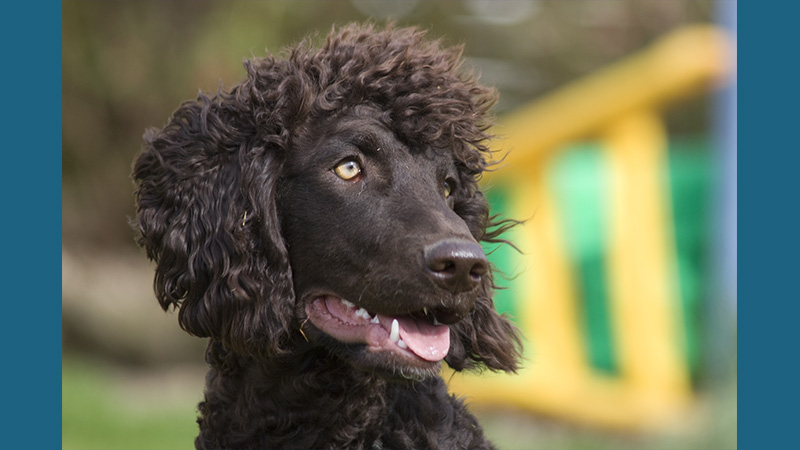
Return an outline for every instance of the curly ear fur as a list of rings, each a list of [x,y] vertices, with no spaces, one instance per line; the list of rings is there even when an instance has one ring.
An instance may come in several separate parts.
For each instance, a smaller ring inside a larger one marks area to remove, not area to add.
[[[274,196],[277,169],[281,162],[280,150],[257,144],[254,139],[256,135],[248,105],[238,103],[233,95],[220,94],[212,99],[201,94],[196,101],[187,102],[180,107],[163,130],[146,132],[144,148],[134,163],[133,178],[136,183],[138,243],[157,264],[154,285],[157,298],[164,309],[179,307],[179,322],[186,331],[197,336],[219,338],[230,348],[242,354],[280,354],[287,338],[288,323],[292,320],[293,295],[290,271],[284,245],[279,236],[277,215],[271,200]]]

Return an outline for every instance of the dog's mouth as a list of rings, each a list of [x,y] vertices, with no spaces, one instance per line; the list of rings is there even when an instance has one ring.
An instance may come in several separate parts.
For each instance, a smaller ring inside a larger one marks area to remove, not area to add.
[[[437,362],[445,358],[450,347],[450,330],[448,325],[437,322],[436,318],[425,310],[408,315],[394,316],[373,313],[346,300],[332,295],[326,295],[315,298],[306,304],[306,311],[308,318],[315,327],[339,341],[349,344],[364,344],[369,351],[376,352],[385,351],[418,361]]]

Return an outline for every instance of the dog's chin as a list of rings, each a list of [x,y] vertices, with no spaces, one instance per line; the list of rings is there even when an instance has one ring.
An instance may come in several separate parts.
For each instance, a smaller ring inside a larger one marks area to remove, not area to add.
[[[349,362],[359,369],[391,378],[406,380],[422,380],[438,374],[441,368],[441,362],[448,353],[450,342],[450,330],[448,325],[436,323],[424,317],[408,315],[393,316],[370,312],[350,302],[332,295],[323,295],[308,300],[305,304],[306,315],[315,329],[322,333],[320,342],[330,348],[333,352]]]
[[[344,344],[340,343],[331,347],[333,353],[350,364],[358,370],[395,382],[416,382],[440,375],[441,369],[441,362],[436,362],[413,360],[406,356],[399,356],[390,352],[369,350],[365,344]]]

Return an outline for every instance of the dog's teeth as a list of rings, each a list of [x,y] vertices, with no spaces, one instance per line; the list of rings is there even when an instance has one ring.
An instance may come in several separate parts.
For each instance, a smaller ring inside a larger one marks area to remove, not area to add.
[[[355,311],[355,315],[362,318],[366,320],[370,320],[370,315],[367,310],[363,308],[360,308]]]
[[[397,346],[403,349],[407,349],[408,348],[406,343],[401,339],[399,339],[396,343]]]
[[[423,308],[424,315],[426,315],[427,317],[428,313],[428,308],[426,307]]]
[[[377,315],[375,315],[371,320],[370,322],[374,324],[379,324],[380,322]]]
[[[346,306],[349,308],[354,308],[355,306],[355,304],[346,300],[342,299],[341,298],[341,302]]]
[[[398,319],[393,319],[391,327],[390,336],[390,341],[397,343],[399,340],[399,324],[397,320]]]
[[[440,325],[440,322],[437,320],[435,316],[432,319],[432,324],[435,325]]]

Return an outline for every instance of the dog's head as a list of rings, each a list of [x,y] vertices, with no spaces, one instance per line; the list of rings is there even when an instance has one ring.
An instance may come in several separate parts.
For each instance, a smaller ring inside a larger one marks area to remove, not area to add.
[[[214,337],[239,354],[265,358],[283,354],[310,343],[365,369],[418,378],[437,373],[441,359],[457,370],[484,366],[494,370],[516,370],[520,345],[515,328],[492,308],[492,271],[478,242],[493,239],[488,205],[476,182],[487,164],[488,114],[496,93],[477,84],[473,77],[460,69],[460,52],[423,39],[425,34],[415,29],[350,25],[334,32],[319,50],[303,42],[282,59],[267,58],[245,62],[248,78],[231,90],[182,104],[165,128],[146,133],[146,144],[134,165],[139,243],[156,263],[155,290],[162,307],[178,306],[181,326],[193,335]]]

